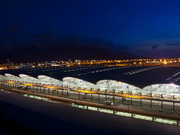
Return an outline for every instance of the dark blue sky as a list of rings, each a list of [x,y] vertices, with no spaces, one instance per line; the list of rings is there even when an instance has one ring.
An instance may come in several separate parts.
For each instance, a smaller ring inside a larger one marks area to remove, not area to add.
[[[112,51],[116,50],[126,52],[132,53],[136,55],[147,57],[180,57],[180,4],[180,0],[0,0],[0,44],[8,53],[9,49],[12,53],[12,48],[17,48],[18,44],[20,46],[35,48],[41,46],[42,48],[42,38],[45,39],[50,38],[50,42],[54,43],[56,40],[56,46],[61,46],[62,42],[64,43],[64,36],[67,41],[76,38],[77,44],[88,44],[88,46],[93,45],[94,41],[96,47],[103,47]]]

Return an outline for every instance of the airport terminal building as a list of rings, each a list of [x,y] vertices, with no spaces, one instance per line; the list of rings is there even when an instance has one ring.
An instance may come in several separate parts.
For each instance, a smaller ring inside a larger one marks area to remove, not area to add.
[[[20,69],[14,69],[4,70],[0,71],[0,83],[6,85],[21,87],[41,87],[45,89],[66,90],[70,90],[85,93],[101,94],[114,95],[134,96],[135,98],[142,97],[160,99],[164,99],[176,101],[180,101],[180,72],[179,67],[167,66],[162,66],[142,67],[138,66],[130,67],[125,67],[109,66],[105,67],[99,66],[85,66],[81,67],[43,67]]]

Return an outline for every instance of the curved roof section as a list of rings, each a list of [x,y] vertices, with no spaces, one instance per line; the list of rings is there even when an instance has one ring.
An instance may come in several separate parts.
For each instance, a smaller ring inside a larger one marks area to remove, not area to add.
[[[114,80],[109,80],[105,79],[107,80],[101,80],[96,83],[97,86],[99,86],[99,88],[105,87],[105,89],[113,90],[120,91],[134,91],[141,90],[141,88],[135,86],[130,84]]]
[[[70,82],[75,84],[78,83],[78,86],[94,86],[96,85],[92,83],[78,78],[72,77],[65,77],[61,80],[63,80],[63,82],[69,82],[70,84]]]
[[[75,81],[80,82],[78,81],[88,82],[84,80],[79,78],[73,77],[65,77],[61,80],[64,81]]]
[[[13,80],[17,80],[21,79],[17,76],[7,73],[3,74],[6,75],[4,76],[8,78],[9,79]]]
[[[3,74],[7,77],[16,77],[19,78],[17,76],[7,73]]]
[[[38,75],[38,77],[36,78],[41,79],[48,79],[50,77],[48,76],[42,75]]]
[[[19,78],[21,78],[18,80],[25,82],[29,82],[33,83],[38,82],[38,79],[28,75],[24,74],[19,74]]]
[[[40,80],[48,80],[46,81],[50,80],[57,81],[61,81],[57,79],[49,76],[43,75],[38,75],[37,79],[38,78]]]
[[[144,91],[146,91],[156,94],[156,93],[161,94],[168,94],[166,95],[174,94],[172,95],[176,94],[180,94],[180,86],[179,85],[171,84],[152,84],[154,85],[150,85],[143,88]]]
[[[38,77],[37,77],[40,83],[43,83],[57,85],[62,85],[62,81],[55,78],[50,77],[45,75],[38,75]]]
[[[33,80],[39,80],[37,78],[24,74],[19,74],[19,77],[22,78],[27,78]]]

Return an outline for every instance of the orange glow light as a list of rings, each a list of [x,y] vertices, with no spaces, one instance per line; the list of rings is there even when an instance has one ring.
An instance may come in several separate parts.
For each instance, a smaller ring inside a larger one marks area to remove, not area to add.
[[[12,81],[7,81],[7,83],[15,83]]]
[[[165,60],[164,63],[165,65],[168,64]]]
[[[42,87],[53,89],[59,89],[59,87],[48,86],[44,86]]]
[[[86,90],[73,90],[77,92],[90,93],[96,93],[98,92]]]
[[[134,95],[116,95],[118,96],[131,98],[144,99],[146,98],[140,96]]]
[[[22,85],[33,86],[33,84],[27,83],[22,83]]]

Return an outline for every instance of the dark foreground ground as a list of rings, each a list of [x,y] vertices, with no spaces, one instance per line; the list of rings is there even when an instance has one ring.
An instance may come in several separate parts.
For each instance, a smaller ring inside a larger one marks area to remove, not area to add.
[[[0,135],[12,135],[27,134],[36,135],[40,134],[47,135],[68,135],[73,134],[78,135],[111,135],[109,134],[116,135],[158,135],[160,134],[165,135],[169,135],[171,134],[176,135],[180,135],[180,127],[141,120],[129,118],[108,114],[74,108],[61,104],[52,103],[24,97],[16,94],[8,93],[0,91]]]

